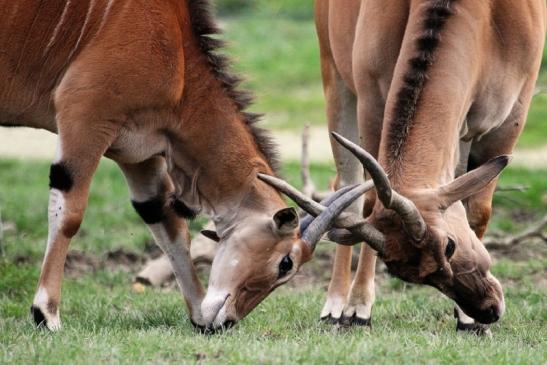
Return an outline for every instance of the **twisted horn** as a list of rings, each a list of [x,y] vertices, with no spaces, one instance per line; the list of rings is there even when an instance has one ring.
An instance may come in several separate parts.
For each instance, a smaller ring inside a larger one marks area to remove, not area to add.
[[[361,184],[343,195],[336,200],[326,209],[320,214],[316,218],[307,228],[302,234],[302,240],[312,247],[311,248],[313,252],[316,245],[326,231],[327,231],[332,227],[337,216],[341,214],[346,208],[367,191],[372,188],[366,184]]]
[[[375,186],[379,199],[386,208],[395,210],[403,222],[404,229],[412,236],[415,242],[420,242],[424,237],[426,230],[426,225],[420,212],[412,201],[394,191],[392,188],[387,175],[375,158],[359,146],[335,132],[330,132],[335,140],[357,157],[371,176]]]
[[[319,215],[323,212],[335,201],[344,194],[359,186],[359,185],[348,186],[338,190],[320,203],[318,203],[302,193],[283,180],[269,175],[258,174],[258,178],[286,195],[310,215],[315,217]],[[384,238],[382,233],[369,223],[361,216],[353,213],[347,213],[345,212],[338,215],[334,221],[334,226],[341,229],[347,229],[357,237],[351,240],[334,241],[340,244],[349,245],[364,241],[372,248],[380,253],[383,253]],[[313,220],[311,217],[306,217],[301,223],[301,233],[304,234]],[[375,186],[372,181],[368,181],[361,185],[366,192]]]
[[[331,205],[334,201],[347,192],[359,185],[356,184],[354,185],[346,186],[330,194],[324,199],[319,202],[321,206],[321,211],[319,211],[315,214],[311,215],[308,211],[306,215],[301,221],[300,228],[301,232],[304,232],[314,219],[318,215],[327,207]]]

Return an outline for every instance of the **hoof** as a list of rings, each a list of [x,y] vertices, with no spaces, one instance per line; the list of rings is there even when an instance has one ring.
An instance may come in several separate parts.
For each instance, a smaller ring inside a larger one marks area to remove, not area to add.
[[[483,324],[477,323],[463,323],[459,321],[457,321],[456,331],[459,333],[468,333],[473,334],[477,336],[484,336],[488,337],[492,336],[489,326]]]
[[[372,326],[371,317],[367,318],[361,318],[354,314],[354,315],[349,317],[343,316],[340,322],[343,326],[360,326],[372,328]]]
[[[40,308],[37,307],[33,305],[30,309],[30,312],[33,318],[35,324],[37,328],[42,328],[45,326],[47,326],[47,322],[45,317]]]
[[[36,305],[32,305],[30,311],[34,322],[37,328],[44,328],[44,327],[53,332],[55,332],[61,329],[61,324],[58,315],[58,313],[54,315],[45,315],[43,310]]]
[[[333,317],[330,314],[326,316],[320,318],[320,322],[321,321],[327,324],[336,325],[340,324],[342,317],[337,317],[339,318]]]

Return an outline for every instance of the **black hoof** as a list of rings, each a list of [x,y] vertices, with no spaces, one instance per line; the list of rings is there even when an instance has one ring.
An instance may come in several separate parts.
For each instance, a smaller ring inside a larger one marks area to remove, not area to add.
[[[332,317],[329,313],[329,315],[320,318],[320,321],[325,322],[323,323],[334,325],[338,325],[340,322],[342,317],[338,318]]]
[[[362,326],[372,328],[372,326],[371,317],[366,319],[358,317],[357,317],[355,313],[353,316],[349,317],[343,316],[340,322],[343,326]]]
[[[46,319],[40,308],[37,307],[33,305],[30,309],[31,314],[33,317],[34,322],[36,326],[36,327],[41,328],[46,326]]]
[[[490,333],[489,326],[483,324],[477,323],[470,323],[468,324],[457,321],[457,325],[456,328],[457,332],[460,332],[473,334],[479,336],[486,336],[490,335]]]

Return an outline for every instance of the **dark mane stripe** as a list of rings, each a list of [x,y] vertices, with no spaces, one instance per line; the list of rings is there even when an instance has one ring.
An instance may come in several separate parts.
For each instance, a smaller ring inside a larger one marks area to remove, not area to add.
[[[263,115],[244,111],[253,103],[253,97],[249,92],[241,90],[237,87],[243,79],[229,72],[230,64],[230,59],[218,52],[224,45],[224,42],[214,36],[222,33],[220,29],[216,25],[210,0],[187,0],[188,2],[192,28],[199,41],[199,45],[201,49],[207,56],[213,72],[215,76],[222,84],[225,89],[236,105],[246,124],[249,128],[253,136],[259,150],[263,154],[271,168],[276,172],[279,170],[279,163],[277,147],[273,140],[265,130],[257,126],[257,123]]]
[[[390,161],[397,161],[401,154],[407,138],[410,132],[418,103],[427,80],[427,73],[434,60],[434,55],[439,46],[440,40],[440,34],[447,20],[453,13],[451,6],[456,0],[430,0],[431,4],[425,11],[425,16],[422,25],[423,28],[419,37],[415,40],[417,55],[409,60],[410,67],[404,77],[404,84],[398,93],[394,113],[394,117],[389,127],[388,140],[388,152]]]

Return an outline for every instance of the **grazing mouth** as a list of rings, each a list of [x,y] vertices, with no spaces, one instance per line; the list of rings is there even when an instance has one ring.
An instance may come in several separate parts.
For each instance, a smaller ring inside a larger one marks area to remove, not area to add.
[[[464,300],[455,299],[456,302],[465,313],[477,321],[483,324],[489,324],[497,322],[500,319],[501,315],[497,307],[493,305],[485,309],[478,309],[470,304],[470,303]]]

